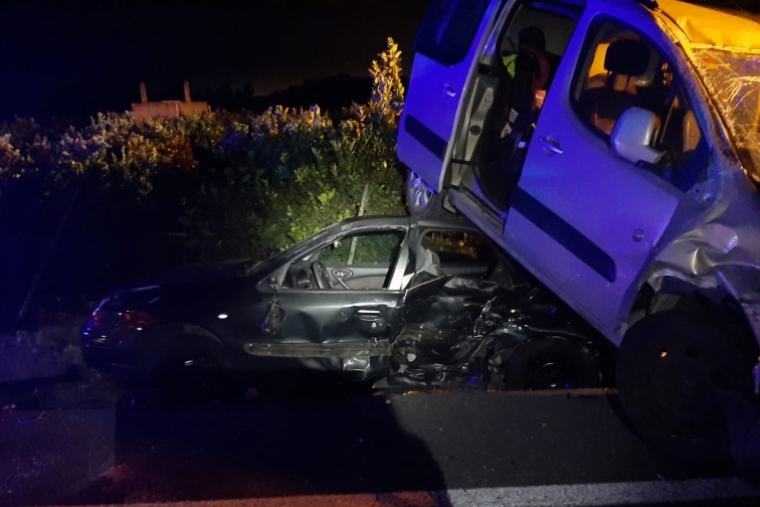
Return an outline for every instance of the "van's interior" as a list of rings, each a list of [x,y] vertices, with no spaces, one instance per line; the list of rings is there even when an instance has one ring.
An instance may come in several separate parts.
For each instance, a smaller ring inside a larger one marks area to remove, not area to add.
[[[543,2],[527,0],[518,6],[492,37],[493,41],[481,59],[453,152],[451,183],[475,192],[502,220],[509,207],[510,195],[519,180],[535,124],[576,25],[574,12],[560,10]],[[621,22],[609,20],[599,23],[590,30],[591,38],[586,44],[570,95],[576,112],[588,125],[590,131],[609,140],[621,115],[635,107],[653,117],[651,146],[640,148],[650,154],[650,160],[627,160],[655,173],[685,192],[706,178],[707,145],[685,93],[668,61],[655,46]]]
[[[475,179],[493,207],[501,211],[508,209],[510,192],[518,180],[531,130],[575,27],[576,22],[571,13],[548,9],[543,3],[525,1],[514,10],[497,35],[491,51],[484,55],[480,63],[464,121],[465,128],[460,129],[455,146],[452,167],[454,173],[464,187],[471,187]]]

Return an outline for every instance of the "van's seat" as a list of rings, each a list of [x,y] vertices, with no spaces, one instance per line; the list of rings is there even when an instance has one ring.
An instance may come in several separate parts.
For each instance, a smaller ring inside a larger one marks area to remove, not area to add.
[[[599,129],[609,135],[612,131],[617,120],[626,110],[632,107],[646,107],[644,99],[638,94],[638,88],[651,86],[653,74],[650,70],[650,58],[651,52],[648,46],[641,41],[630,39],[624,39],[612,42],[606,50],[604,65],[607,75],[603,86],[586,89],[581,95],[579,102],[584,117],[588,119]]]

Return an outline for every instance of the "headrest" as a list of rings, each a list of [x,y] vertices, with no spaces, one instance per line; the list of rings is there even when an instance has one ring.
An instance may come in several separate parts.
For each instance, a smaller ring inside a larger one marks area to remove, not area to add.
[[[643,42],[636,40],[628,39],[624,39],[613,42],[607,50],[604,65],[606,70],[615,74],[621,74],[631,76],[641,76],[646,73],[649,65],[650,55],[649,47]]]
[[[528,26],[521,29],[518,35],[519,46],[529,46],[543,51],[546,47],[546,41],[544,32],[540,29],[534,26]]]

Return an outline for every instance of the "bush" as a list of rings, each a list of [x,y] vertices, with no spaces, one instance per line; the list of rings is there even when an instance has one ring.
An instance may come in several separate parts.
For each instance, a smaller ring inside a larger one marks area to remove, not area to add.
[[[192,201],[184,221],[193,236],[192,245],[198,249],[205,260],[267,255],[273,251],[286,248],[335,222],[362,214],[403,214],[402,198],[403,180],[399,173],[396,155],[396,131],[403,104],[404,89],[400,77],[401,54],[396,44],[389,38],[388,47],[372,65],[373,97],[367,105],[355,105],[332,116],[314,106],[308,109],[273,108],[252,119],[249,125],[239,125],[219,144],[226,164],[220,164]]]

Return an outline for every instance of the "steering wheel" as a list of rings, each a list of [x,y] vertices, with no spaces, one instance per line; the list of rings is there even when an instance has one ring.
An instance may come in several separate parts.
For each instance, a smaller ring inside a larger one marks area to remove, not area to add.
[[[331,289],[332,287],[331,279],[328,271],[324,265],[320,261],[316,261],[311,264],[312,271],[315,277],[317,285],[319,289]]]

